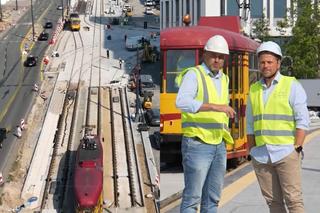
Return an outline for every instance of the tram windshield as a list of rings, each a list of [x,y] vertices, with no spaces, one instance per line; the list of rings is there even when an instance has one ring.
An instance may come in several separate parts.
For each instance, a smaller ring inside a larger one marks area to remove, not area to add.
[[[195,66],[195,58],[196,53],[195,50],[169,50],[167,51],[166,60],[166,75],[167,79],[166,84],[167,82],[166,88],[166,92],[169,93],[177,93],[178,91],[178,87],[175,83],[175,79],[178,74],[183,70],[188,67]]]

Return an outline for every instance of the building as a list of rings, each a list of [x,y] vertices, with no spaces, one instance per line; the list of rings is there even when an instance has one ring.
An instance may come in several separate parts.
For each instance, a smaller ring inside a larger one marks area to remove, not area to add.
[[[291,27],[282,29],[277,26],[278,21],[284,20],[286,16],[290,17],[291,0],[218,0],[161,0],[160,3],[161,16],[160,25],[161,29],[179,26],[182,26],[182,19],[183,15],[190,14],[191,18],[191,25],[196,25],[200,16],[222,16],[227,15],[240,16],[242,21],[242,26],[245,33],[251,35],[252,30],[255,21],[260,19],[264,16],[269,22],[270,36],[290,36],[292,28]]]

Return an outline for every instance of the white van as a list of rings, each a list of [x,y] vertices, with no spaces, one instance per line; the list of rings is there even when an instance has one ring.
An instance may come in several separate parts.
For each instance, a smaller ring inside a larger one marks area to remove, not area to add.
[[[146,41],[150,41],[148,40],[143,36],[134,36],[132,37],[128,37],[126,41],[126,48],[129,50],[136,50],[138,48],[143,48],[142,42],[143,40]]]

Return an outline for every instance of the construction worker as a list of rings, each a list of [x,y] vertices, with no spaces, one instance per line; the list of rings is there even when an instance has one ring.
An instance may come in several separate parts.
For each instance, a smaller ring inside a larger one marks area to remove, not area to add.
[[[107,58],[108,60],[110,55],[109,54],[109,49],[106,50],[107,56]]]
[[[181,210],[182,213],[196,213],[200,203],[201,205],[201,212],[216,213],[220,199],[226,167],[226,143],[233,144],[233,140],[228,128],[229,118],[234,118],[236,112],[228,105],[229,101],[228,85],[229,81],[228,76],[223,73],[223,69],[225,58],[229,53],[228,44],[224,37],[217,35],[210,38],[207,42],[204,48],[203,59],[203,63],[195,67],[191,67],[184,70],[177,76],[176,81],[179,89],[176,101],[176,105],[182,112],[182,128],[183,136],[181,148],[182,154],[182,161],[184,173],[185,186],[182,197]]]
[[[119,68],[122,69],[122,64],[123,62],[121,58],[119,58]]]
[[[271,213],[287,213],[285,203],[290,213],[304,213],[304,208],[301,184],[301,161],[305,132],[308,128],[310,123],[309,118],[306,101],[306,93],[298,81],[293,77],[284,76],[280,72],[282,53],[279,45],[271,41],[261,43],[257,50],[259,69],[262,76],[261,80],[250,86],[249,96],[246,110],[247,120],[247,135],[252,162],[262,194],[264,197]]]

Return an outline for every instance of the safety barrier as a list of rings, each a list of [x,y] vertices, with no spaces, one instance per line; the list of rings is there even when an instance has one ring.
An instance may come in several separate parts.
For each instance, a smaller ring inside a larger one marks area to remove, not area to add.
[[[56,28],[53,34],[51,39],[49,41],[49,45],[54,45],[57,40],[58,37],[62,30],[63,30],[64,22],[61,17],[58,21]]]

